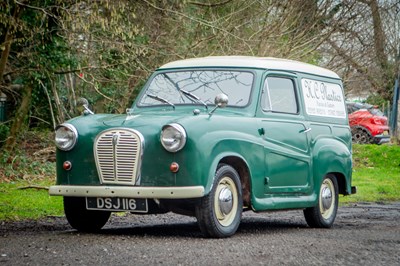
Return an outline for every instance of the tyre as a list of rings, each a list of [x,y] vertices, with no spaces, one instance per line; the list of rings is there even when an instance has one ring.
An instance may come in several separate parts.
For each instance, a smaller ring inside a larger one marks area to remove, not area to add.
[[[85,198],[77,197],[64,197],[64,211],[67,219],[70,225],[75,229],[79,231],[86,232],[95,232],[101,229],[107,222],[112,212],[105,211],[89,210],[86,209],[86,205]]]
[[[317,228],[330,228],[333,224],[337,213],[338,203],[338,184],[335,175],[327,175],[323,180],[320,187],[317,206],[305,209],[304,212],[305,219],[307,223],[310,227]]]
[[[205,236],[210,237],[220,238],[232,236],[237,230],[239,226],[241,218],[243,205],[242,196],[242,189],[239,176],[235,169],[228,165],[221,165],[216,172],[213,184],[212,189],[208,195],[202,198],[196,209],[196,216],[200,229]]]
[[[363,144],[367,144],[371,143],[371,139],[370,134],[366,131],[362,129],[353,129],[352,132],[352,139],[353,143]]]

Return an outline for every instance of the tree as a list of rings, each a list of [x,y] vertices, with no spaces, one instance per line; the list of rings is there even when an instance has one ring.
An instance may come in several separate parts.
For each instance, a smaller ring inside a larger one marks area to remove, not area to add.
[[[0,39],[2,50],[3,50],[0,62],[0,80],[1,90],[11,97],[10,98],[14,100],[15,108],[14,118],[11,123],[9,136],[5,144],[4,149],[9,152],[13,150],[19,135],[24,131],[24,129],[28,124],[26,119],[39,121],[49,123],[52,127],[56,123],[53,112],[49,115],[48,109],[44,110],[40,107],[46,106],[51,107],[51,97],[47,88],[52,81],[51,76],[63,61],[63,42],[57,35],[58,24],[57,17],[57,3],[55,0],[41,1],[37,0],[27,1],[12,1],[8,0],[1,3],[0,16],[0,26],[3,30]],[[49,121],[53,120],[52,125]]]
[[[343,1],[332,19],[340,21],[333,29],[333,33],[328,39],[322,51],[325,57],[330,59],[328,66],[336,70],[342,74],[348,92],[352,93],[356,95],[363,94],[367,96],[373,94],[378,95],[384,100],[391,100],[392,96],[394,81],[399,69],[400,60],[399,56],[400,42],[400,3],[396,0],[387,1],[367,0],[355,0],[351,1]]]

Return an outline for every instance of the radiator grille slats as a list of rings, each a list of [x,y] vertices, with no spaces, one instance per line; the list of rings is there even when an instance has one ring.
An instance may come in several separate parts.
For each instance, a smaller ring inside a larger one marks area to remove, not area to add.
[[[101,133],[96,138],[94,150],[97,168],[102,183],[109,184],[127,184],[134,185],[137,180],[141,156],[142,138],[137,131],[126,129],[111,129],[113,130],[108,130]]]

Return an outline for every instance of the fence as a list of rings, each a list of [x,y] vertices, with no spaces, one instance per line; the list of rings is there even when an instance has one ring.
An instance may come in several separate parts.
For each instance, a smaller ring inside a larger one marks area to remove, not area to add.
[[[0,92],[0,122],[4,122],[6,119],[6,102],[7,98],[6,95]]]
[[[390,118],[389,123],[392,137],[394,137],[398,139],[400,139],[400,135],[399,137],[400,132],[399,128],[400,124],[400,117],[398,113],[399,112],[399,108],[400,102],[399,103],[400,90],[399,86],[400,78],[400,73],[399,75],[395,82],[393,97],[392,109]]]

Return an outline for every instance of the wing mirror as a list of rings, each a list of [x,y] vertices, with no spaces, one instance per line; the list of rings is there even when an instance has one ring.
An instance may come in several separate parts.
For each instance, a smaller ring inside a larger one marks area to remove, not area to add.
[[[79,112],[84,114],[85,115],[94,114],[94,112],[89,109],[89,103],[87,99],[85,98],[79,98],[76,103],[76,107]]]
[[[210,117],[213,113],[214,113],[216,109],[221,108],[225,108],[228,103],[228,96],[225,94],[222,93],[217,95],[216,96],[214,100],[215,105],[214,109],[209,112]]]

